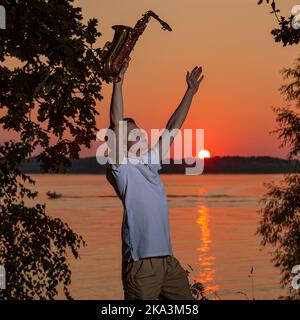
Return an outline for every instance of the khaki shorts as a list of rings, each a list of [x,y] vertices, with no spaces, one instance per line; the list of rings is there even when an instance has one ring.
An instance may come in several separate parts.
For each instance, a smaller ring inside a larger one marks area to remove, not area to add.
[[[137,261],[122,262],[122,280],[125,300],[154,300],[158,299],[169,300],[194,300],[193,295],[192,295],[186,272],[174,256],[160,256],[156,257],[143,258]]]

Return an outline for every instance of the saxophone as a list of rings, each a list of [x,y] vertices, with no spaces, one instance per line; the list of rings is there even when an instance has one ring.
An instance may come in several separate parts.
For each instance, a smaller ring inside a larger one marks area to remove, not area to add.
[[[101,57],[102,62],[101,66],[102,72],[102,77],[107,83],[112,82],[116,82],[120,80],[118,75],[121,68],[125,60],[129,56],[135,45],[138,39],[144,31],[151,17],[152,17],[159,21],[162,26],[162,29],[165,30],[172,31],[171,27],[165,22],[159,18],[157,14],[152,11],[147,11],[142,17],[136,24],[133,28],[128,26],[120,25],[113,25],[112,28],[115,32],[112,42],[106,42],[102,50]]]

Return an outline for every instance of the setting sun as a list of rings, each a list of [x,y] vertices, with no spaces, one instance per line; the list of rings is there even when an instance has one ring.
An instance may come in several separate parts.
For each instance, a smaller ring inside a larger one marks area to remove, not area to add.
[[[207,150],[203,150],[205,149],[201,150],[198,154],[199,158],[202,159],[206,158],[210,158],[210,152]]]

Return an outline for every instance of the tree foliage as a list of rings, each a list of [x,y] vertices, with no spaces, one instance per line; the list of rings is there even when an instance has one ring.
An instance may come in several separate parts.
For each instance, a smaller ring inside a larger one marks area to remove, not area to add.
[[[1,32],[0,62],[9,57],[17,58],[21,65],[10,70],[7,66],[0,66],[0,107],[6,111],[5,116],[1,117],[0,122],[5,130],[13,130],[19,133],[21,140],[31,142],[33,148],[41,147],[42,151],[38,157],[45,171],[63,172],[70,164],[68,158],[72,157],[77,158],[81,146],[90,147],[90,142],[95,139],[96,126],[94,117],[99,114],[95,108],[97,100],[101,99],[100,58],[101,50],[92,47],[100,33],[96,31],[97,20],[89,20],[87,26],[82,23],[81,9],[71,7],[72,0],[59,0],[37,1],[34,6],[31,1],[6,1],[10,4],[7,10],[7,29]]]
[[[300,40],[300,31],[299,29],[297,30],[292,27],[292,21],[294,17],[291,15],[288,17],[283,16],[279,16],[280,10],[277,6],[276,2],[273,0],[259,0],[258,3],[259,5],[265,3],[269,5],[270,5],[271,9],[270,13],[274,15],[279,24],[279,28],[276,28],[271,31],[272,36],[273,35],[275,42],[280,42],[284,45],[282,46],[298,44]]]
[[[296,299],[300,299],[300,292],[291,287],[292,279],[294,275],[291,272],[293,267],[300,264],[300,165],[297,161],[296,173],[284,175],[284,179],[278,184],[272,183],[266,183],[267,191],[261,201],[264,207],[260,210],[261,216],[260,224],[257,231],[262,237],[262,245],[271,244],[275,249],[273,253],[272,261],[277,268],[281,271],[281,284],[289,289],[289,296],[286,298]],[[281,141],[281,147],[285,146],[289,147],[288,158],[300,161],[300,116],[298,112],[293,110],[288,107],[281,107],[279,108],[273,108],[276,113],[276,119],[278,126],[272,133],[276,133]],[[300,108],[300,58],[298,58],[293,68],[283,69],[283,75],[290,82],[280,88],[281,93],[285,96],[287,101],[296,103],[296,108]]]
[[[70,164],[70,158],[78,158],[81,147],[89,148],[96,135],[96,127],[95,116],[99,114],[96,109],[96,102],[102,99],[101,92],[101,49],[93,47],[100,34],[97,30],[97,19],[91,19],[84,25],[81,9],[73,6],[73,0],[7,0],[2,2],[6,9],[7,19],[6,30],[0,30],[0,120],[1,130],[15,131],[20,139],[7,141],[0,146],[0,264],[5,266],[7,274],[7,290],[0,290],[0,299],[53,299],[57,293],[58,287],[62,285],[67,298],[71,298],[68,287],[71,282],[71,272],[67,258],[70,251],[77,259],[80,246],[84,244],[83,238],[73,231],[61,220],[47,216],[44,203],[33,206],[27,206],[25,201],[37,198],[37,192],[31,191],[28,185],[35,183],[30,177],[22,173],[19,168],[22,161],[35,153],[44,171],[49,172],[65,172]],[[13,59],[14,67],[9,67],[8,62]]]

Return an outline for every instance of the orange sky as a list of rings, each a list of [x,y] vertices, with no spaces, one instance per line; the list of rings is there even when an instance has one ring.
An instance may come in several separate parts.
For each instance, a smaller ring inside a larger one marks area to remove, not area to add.
[[[131,60],[124,84],[125,115],[135,118],[139,126],[147,130],[151,128],[162,128],[178,105],[186,89],[185,76],[187,71],[197,65],[203,66],[205,77],[201,87],[194,99],[188,116],[184,124],[184,128],[203,128],[205,133],[205,149],[209,150],[212,156],[235,155],[264,155],[285,157],[285,151],[279,148],[279,142],[275,136],[267,133],[275,128],[275,116],[270,106],[283,105],[283,99],[279,94],[278,89],[282,83],[281,69],[292,65],[299,52],[297,47],[285,47],[275,42],[269,32],[276,24],[274,17],[269,14],[269,7],[256,5],[257,0],[154,0],[150,1],[142,0],[76,0],[75,4],[82,7],[84,18],[96,17],[99,22],[98,30],[103,33],[98,45],[102,47],[106,41],[111,41],[114,33],[110,26],[115,24],[134,25],[144,12],[151,9],[172,26],[173,32],[163,31],[159,23],[152,18],[131,55]],[[97,123],[99,128],[107,128],[112,85],[104,83],[102,93],[104,99],[97,105],[100,113]],[[295,0],[278,1],[283,15],[289,16]],[[94,149],[82,151],[82,156],[93,156],[99,143],[95,143]]]

